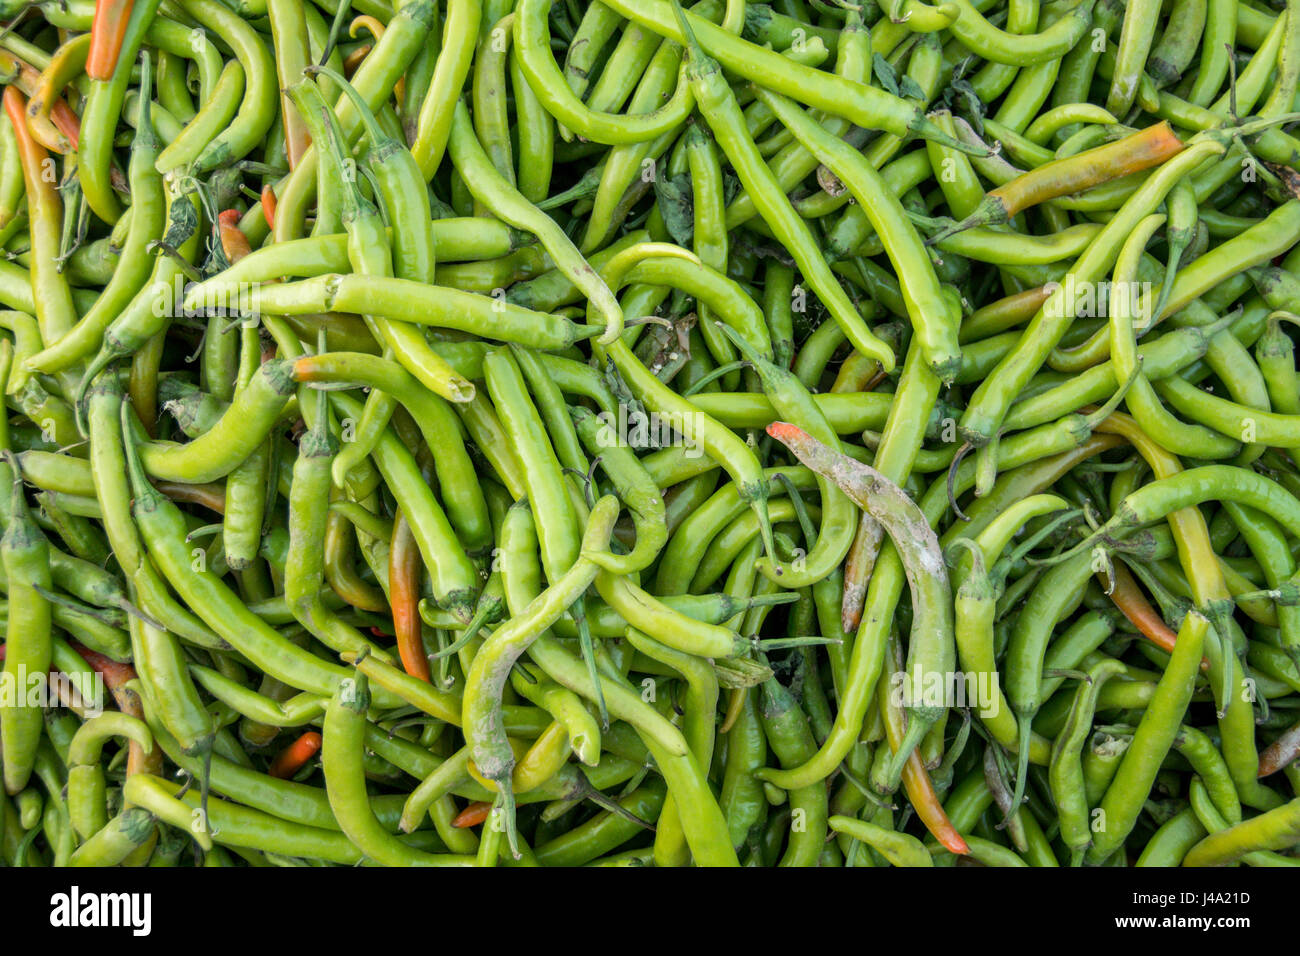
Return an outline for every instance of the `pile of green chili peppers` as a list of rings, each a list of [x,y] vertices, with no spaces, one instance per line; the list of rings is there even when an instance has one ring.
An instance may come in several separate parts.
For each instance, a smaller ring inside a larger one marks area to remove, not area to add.
[[[0,860],[11,866],[1120,866],[1300,866],[1300,372],[1300,0],[555,0],[0,0],[0,384],[0,622]]]

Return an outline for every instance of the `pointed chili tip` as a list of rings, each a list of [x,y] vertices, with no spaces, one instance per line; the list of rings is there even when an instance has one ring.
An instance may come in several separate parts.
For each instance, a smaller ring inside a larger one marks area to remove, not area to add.
[[[460,829],[477,826],[485,822],[493,807],[492,802],[482,801],[477,801],[470,804],[457,815],[451,822],[451,827]]]
[[[955,854],[964,855],[969,855],[970,851],[969,847],[960,834],[955,830],[950,834],[946,834],[940,839],[946,849]]]
[[[805,437],[805,433],[795,425],[781,421],[776,421],[769,424],[766,429],[768,435],[784,442],[788,439],[796,439],[800,437]]]
[[[264,218],[267,224],[268,228],[274,229],[276,206],[276,195],[271,184],[267,184],[263,189],[261,196],[261,206]]]

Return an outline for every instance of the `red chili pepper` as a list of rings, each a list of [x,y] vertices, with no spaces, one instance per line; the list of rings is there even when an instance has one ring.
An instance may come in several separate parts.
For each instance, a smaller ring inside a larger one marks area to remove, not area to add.
[[[137,678],[137,673],[131,664],[116,661],[98,652],[92,650],[74,641],[70,641],[70,646],[97,673],[101,676],[110,692],[116,692],[128,682]]]
[[[121,712],[143,720],[145,716],[142,703],[135,690],[127,685],[138,677],[137,673],[131,664],[119,662],[73,641],[69,641],[70,646],[101,677]],[[162,749],[156,746],[146,754],[137,742],[132,741],[128,750],[127,774],[145,773],[160,774],[163,768]]]
[[[1167,652],[1172,653],[1177,637],[1146,598],[1128,569],[1117,563],[1112,566],[1112,588],[1109,596],[1114,604],[1137,629],[1154,644]],[[1208,658],[1201,661],[1201,670],[1209,670]]]
[[[952,824],[943,808],[919,754],[914,750],[902,772],[902,785],[919,818],[928,830],[946,849],[955,854],[965,855],[970,853],[969,847],[961,835]]]
[[[29,105],[20,90],[35,90],[41,78],[39,72],[22,60],[10,54],[9,58],[16,65],[19,75],[15,84],[6,88],[5,100],[6,110],[13,121],[18,122],[14,117],[21,117],[23,127],[17,133],[21,140],[24,136],[43,149],[61,153],[77,151],[79,141],[80,119],[63,98],[56,99],[49,110],[49,118],[58,133],[66,140],[66,144],[51,141],[48,131],[42,136],[43,129],[38,119],[39,112],[28,113]],[[14,90],[12,97],[8,92],[9,88]]]
[[[51,111],[51,120],[55,126],[67,139],[73,151],[78,148],[79,138],[80,120],[64,99],[60,99],[54,105]]]
[[[251,245],[247,237],[239,227],[241,215],[236,209],[229,209],[220,213],[218,217],[218,225],[224,254],[231,264],[235,263],[252,252]]]
[[[132,9],[134,0],[97,0],[91,30],[91,40],[86,63],[86,73],[94,80],[109,81],[115,70]]]
[[[464,828],[473,827],[484,823],[491,812],[493,806],[491,802],[477,801],[470,804],[453,819],[452,824],[453,828]]]
[[[261,195],[261,206],[264,218],[269,228],[274,229],[275,217],[277,205],[276,195],[272,186],[269,184],[263,188]]]
[[[418,612],[420,576],[422,571],[421,556],[409,523],[399,511],[395,522],[390,553],[390,598],[395,634],[399,653],[405,672],[426,681],[430,680],[429,662],[422,643],[422,622]]]
[[[268,775],[281,779],[288,779],[298,772],[302,767],[320,751],[322,744],[322,735],[315,731],[308,731],[299,736],[295,741],[283,749],[273,760],[268,770]]]

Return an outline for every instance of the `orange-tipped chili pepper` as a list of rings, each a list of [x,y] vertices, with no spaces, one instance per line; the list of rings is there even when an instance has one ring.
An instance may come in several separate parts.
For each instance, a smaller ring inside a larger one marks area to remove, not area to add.
[[[63,99],[55,99],[49,111],[43,107],[24,117],[24,128],[29,136],[43,148],[62,154],[75,151],[78,147],[80,120]],[[0,73],[14,76],[6,90],[16,87],[16,95],[20,90],[22,96],[32,97],[41,92],[42,75],[28,64],[6,51],[0,50]],[[28,113],[25,102],[22,106],[23,113]]]
[[[399,510],[394,524],[390,555],[390,600],[398,650],[405,672],[426,681],[430,681],[430,666],[423,647],[421,630],[422,622],[418,612],[420,578],[422,570],[421,556],[410,524]]]
[[[91,28],[91,42],[86,64],[86,72],[93,80],[108,81],[114,73],[133,6],[135,0],[97,0]]]
[[[130,681],[136,679],[138,675],[131,664],[116,661],[98,652],[92,650],[72,640],[69,644],[104,681],[106,687],[113,692],[123,687]]]
[[[84,72],[91,43],[91,35],[83,34],[65,42],[55,51],[45,69],[41,71],[34,87],[29,94],[28,112],[30,116],[41,117],[48,121],[49,115],[53,107],[59,100],[60,95],[70,82]]]
[[[261,195],[261,205],[263,216],[269,228],[274,229],[274,225],[277,201],[275,192],[272,186],[269,184],[263,188]]]
[[[1185,146],[1165,120],[1117,141],[1068,157],[1045,164],[991,191],[988,195],[1000,201],[1008,219],[1027,208],[1050,199],[1073,194],[1111,180],[1159,165],[1183,150]]]
[[[918,749],[914,749],[903,768],[901,782],[909,800],[926,829],[951,853],[963,855],[969,854],[969,847],[960,833],[949,820],[922,760]],[[904,734],[903,711],[892,702],[892,695],[883,688],[878,694],[887,737],[891,748],[896,752],[903,742]]]
[[[57,99],[54,104],[50,114],[53,125],[66,140],[69,147],[68,152],[74,152],[78,148],[80,123],[77,116],[63,99]],[[56,149],[54,145],[46,143],[47,148]],[[33,121],[29,117],[29,126]]]
[[[901,782],[909,800],[926,829],[947,849],[954,854],[969,854],[969,847],[960,833],[948,818],[923,762],[918,748],[913,750],[903,768]],[[905,736],[904,711],[886,687],[882,685],[877,694],[878,706],[890,748],[896,753],[902,745]],[[896,644],[896,638],[891,638],[891,644]]]
[[[235,263],[252,252],[251,245],[247,237],[239,227],[241,216],[237,210],[229,209],[220,213],[218,217],[218,226],[224,254],[231,264]]]
[[[1111,588],[1109,596],[1114,604],[1139,631],[1154,644],[1167,652],[1172,653],[1177,636],[1147,599],[1129,570],[1120,563],[1112,563],[1111,580],[1107,582],[1105,572],[1098,573],[1098,580],[1105,586],[1109,584]],[[1208,670],[1208,659],[1202,659],[1201,670]]]
[[[311,143],[309,129],[301,114],[295,108],[286,90],[301,79],[304,71],[312,62],[307,35],[307,26],[303,5],[295,0],[268,0],[266,7],[272,40],[276,70],[280,81],[281,111],[286,156],[290,170],[296,170]]]
[[[143,720],[145,716],[143,706],[138,694],[129,684],[139,677],[131,664],[119,662],[71,640],[70,647],[98,674],[113,697],[118,709],[123,713]],[[129,745],[126,772],[128,776],[140,773],[161,774],[163,769],[163,755],[161,748],[155,747],[149,753],[133,740]]]
[[[470,804],[454,818],[451,825],[455,828],[465,828],[477,826],[486,821],[493,807],[492,802],[477,801]]]
[[[3,93],[4,106],[15,132],[26,194],[31,245],[31,283],[39,293],[36,297],[36,315],[42,339],[47,342],[55,341],[77,324],[78,314],[66,277],[58,272],[57,263],[60,249],[64,210],[55,176],[49,174],[52,163],[48,154],[35,140],[27,124],[26,100],[15,86],[6,86]]]
[[[78,149],[80,122],[77,116],[63,99],[55,100],[50,114],[53,125],[67,142],[68,146],[67,152],[74,152]],[[56,145],[46,142],[47,148],[57,149]],[[36,121],[32,118],[28,119],[29,126]]]
[[[967,228],[1005,223],[1021,211],[1048,200],[1074,194],[1112,180],[1159,165],[1183,150],[1185,146],[1165,120],[1117,141],[1039,166],[988,192],[975,211],[964,220],[931,236],[928,242],[933,243]]]
[[[1179,542],[1185,566],[1203,569],[1203,587],[1217,575],[1218,581],[1212,588],[1221,588],[1225,598],[1228,593],[1210,539],[1204,517],[1196,507],[1189,507],[1170,513],[1168,520],[1175,537]],[[1134,419],[1122,412],[1114,412],[1094,427],[1095,432],[1120,436],[1132,446],[1146,462],[1157,479],[1166,478],[1183,471],[1181,462],[1146,434]],[[1087,415],[1096,410],[1096,406],[1088,405],[1080,410]],[[1202,659],[1201,670],[1208,669],[1208,661]],[[1194,591],[1197,585],[1193,582]]]
[[[122,713],[144,720],[144,713],[140,697],[127,684],[138,677],[132,665],[115,661],[72,640],[70,645],[102,679]],[[127,774],[144,773],[161,774],[163,765],[161,751],[157,748],[147,754],[138,743],[132,741],[128,751]],[[0,664],[6,659],[6,645],[0,643]],[[52,667],[50,674],[58,673]]]
[[[935,790],[918,752],[914,750],[904,767],[901,778],[903,787],[918,817],[931,835],[935,837],[946,849],[955,854],[966,855],[970,852],[968,844],[950,821]]]
[[[268,769],[268,775],[281,779],[289,779],[320,751],[322,744],[322,735],[316,731],[309,731],[304,733],[277,754]]]
[[[1111,568],[1113,587],[1109,596],[1114,604],[1141,633],[1159,647],[1168,652],[1172,652],[1177,636],[1167,625],[1142,593],[1131,573],[1122,565],[1117,563]]]
[[[49,151],[63,153],[75,152],[81,129],[81,121],[64,100],[56,99],[48,110],[38,103],[38,108],[25,118],[25,127],[33,139]],[[12,85],[22,92],[22,96],[37,96],[42,90],[42,74],[9,52],[0,48],[0,73],[13,75]]]

